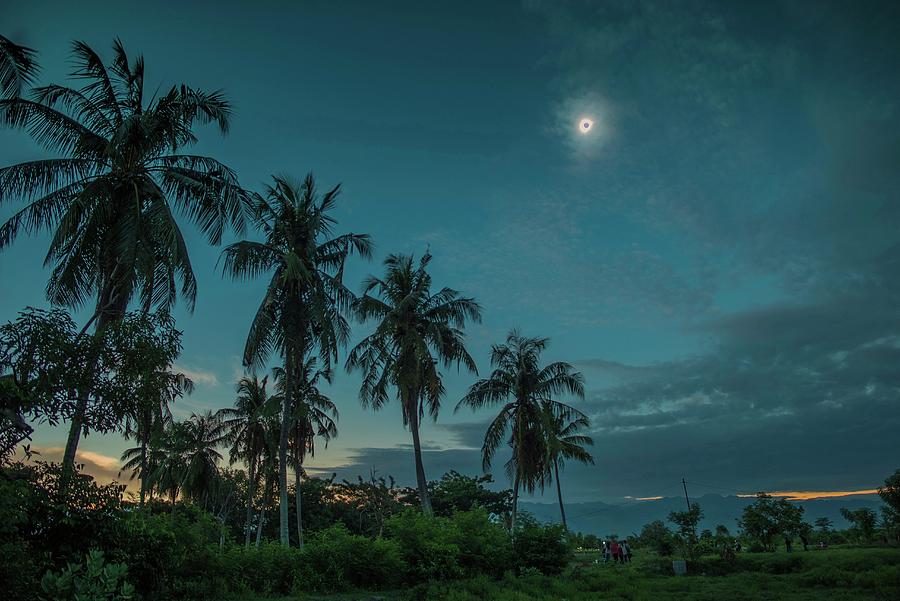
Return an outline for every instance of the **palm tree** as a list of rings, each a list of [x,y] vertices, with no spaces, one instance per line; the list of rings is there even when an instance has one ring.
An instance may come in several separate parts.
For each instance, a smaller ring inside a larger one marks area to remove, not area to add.
[[[192,311],[196,296],[196,283],[185,242],[173,212],[178,212],[199,227],[211,244],[219,244],[227,224],[242,231],[244,194],[233,171],[210,157],[181,153],[196,142],[194,125],[215,122],[223,133],[228,131],[231,107],[221,92],[206,92],[183,85],[171,87],[167,93],[145,99],[143,57],[131,61],[119,39],[114,42],[114,59],[106,66],[96,52],[83,42],[74,43],[75,77],[85,83],[79,89],[54,84],[33,89],[29,98],[15,96],[0,101],[0,124],[23,129],[56,157],[0,168],[0,204],[15,197],[28,203],[0,226],[0,250],[10,244],[19,234],[50,230],[52,235],[45,263],[54,267],[46,290],[50,303],[79,308],[93,299],[95,309],[84,329],[94,324],[97,331],[122,318],[131,300],[138,297],[143,308],[171,306],[180,293]],[[73,414],[63,462],[70,471],[87,413],[90,390],[81,392]]]
[[[507,474],[513,481],[513,504],[510,527],[514,532],[517,512],[518,495],[520,488],[530,492],[543,485],[547,467],[547,443],[543,429],[543,421],[546,414],[566,420],[577,419],[585,415],[568,405],[551,398],[564,392],[583,398],[584,392],[582,374],[572,371],[572,366],[561,361],[540,367],[540,356],[550,340],[546,338],[529,338],[521,336],[517,330],[512,330],[508,335],[506,343],[492,346],[491,364],[494,369],[488,378],[482,379],[473,384],[456,408],[466,405],[475,410],[506,401],[500,412],[487,429],[482,449],[483,469],[488,471],[493,457],[507,433],[512,456],[506,465]]]
[[[187,430],[188,426],[187,422],[176,422],[172,420],[167,420],[162,431],[152,440],[149,454],[150,458],[149,465],[154,466],[149,476],[149,486],[161,494],[168,493],[171,504],[171,512],[175,511],[176,500],[182,484],[185,467],[184,455],[188,437]]]
[[[156,444],[159,450],[159,459],[151,476],[152,483],[161,491],[166,491],[170,496],[173,511],[178,494],[181,493],[182,497],[205,506],[214,496],[218,477],[218,464],[222,457],[217,448],[226,441],[227,435],[223,424],[218,414],[207,411],[200,414],[192,414],[188,420],[181,422],[172,422],[159,438]]]
[[[148,467],[148,449],[155,434],[159,433],[171,416],[169,405],[184,394],[191,394],[193,390],[193,382],[183,374],[166,371],[160,374],[163,387],[147,397],[135,399],[125,414],[124,435],[126,439],[134,437],[138,443],[137,447],[125,451],[121,459],[126,462],[122,468],[132,470],[131,478],[140,477],[140,506],[144,505],[147,489],[148,477],[152,470]]]
[[[33,83],[39,69],[35,59],[35,50],[16,44],[0,34],[0,97],[9,98],[20,96],[24,88]]]
[[[547,468],[552,468],[552,475],[548,473],[548,477],[555,479],[561,516],[562,527],[567,528],[566,516],[561,491],[561,486],[559,473],[566,460],[572,460],[587,464],[595,464],[592,456],[584,447],[593,445],[593,439],[586,435],[580,434],[579,430],[589,428],[589,419],[585,416],[577,416],[573,419],[568,420],[558,412],[546,405],[543,412],[544,422],[543,421],[547,453]]]
[[[320,379],[331,382],[332,374],[330,370],[320,370],[316,368],[317,361],[315,357],[309,357],[297,371],[298,400],[289,441],[290,454],[289,462],[295,476],[295,495],[298,537],[298,546],[303,548],[302,501],[301,491],[302,477],[305,473],[303,466],[306,456],[315,457],[315,436],[321,437],[327,447],[328,442],[337,436],[337,426],[338,412],[335,404],[317,388]],[[279,385],[283,383],[283,370],[276,368],[276,375]]]
[[[278,450],[280,439],[280,432],[281,420],[280,411],[276,413],[268,419],[265,428],[267,434],[263,454],[260,463],[262,467],[262,476],[264,483],[264,490],[256,527],[255,547],[259,548],[263,531],[266,521],[266,514],[271,502],[272,490],[278,479]]]
[[[339,185],[319,197],[313,177],[310,173],[301,183],[285,177],[274,177],[274,185],[268,187],[265,195],[254,198],[254,223],[265,236],[265,242],[241,241],[224,249],[224,272],[237,279],[248,279],[267,272],[272,274],[264,297],[251,325],[244,351],[244,365],[252,369],[263,366],[274,350],[280,354],[284,371],[284,387],[281,429],[279,442],[280,536],[283,545],[289,546],[287,484],[288,442],[297,405],[296,371],[306,355],[316,352],[327,370],[337,357],[338,347],[347,343],[350,327],[342,315],[354,297],[342,282],[345,261],[353,252],[369,258],[372,246],[368,235],[352,233],[331,237],[336,222],[331,214],[340,191]]]
[[[385,260],[386,274],[382,280],[371,275],[365,282],[363,295],[353,305],[359,321],[377,320],[376,329],[350,352],[346,365],[348,370],[358,369],[364,373],[359,397],[363,405],[378,410],[388,401],[388,387],[393,386],[400,402],[403,422],[412,432],[417,483],[422,510],[428,514],[432,512],[423,463],[420,439],[420,421],[426,410],[436,421],[444,388],[438,366],[462,365],[471,372],[477,373],[476,365],[464,346],[463,328],[467,319],[480,322],[480,306],[471,298],[460,297],[456,290],[444,288],[435,294],[431,293],[431,277],[426,270],[432,256],[426,252],[415,268],[413,256],[391,255]]]
[[[255,497],[255,486],[258,479],[257,469],[266,449],[268,433],[267,428],[273,414],[277,413],[281,400],[280,395],[269,396],[266,390],[268,378],[259,379],[255,375],[242,377],[237,386],[237,397],[233,408],[225,408],[220,411],[227,437],[227,441],[230,445],[229,458],[231,465],[239,460],[246,461],[249,467],[248,478],[248,489],[245,538],[245,547],[250,547],[251,525],[253,514],[253,501]]]

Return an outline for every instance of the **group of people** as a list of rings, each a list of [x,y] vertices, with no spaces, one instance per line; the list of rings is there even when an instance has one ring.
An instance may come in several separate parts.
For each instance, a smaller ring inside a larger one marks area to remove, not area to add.
[[[602,550],[604,563],[608,563],[611,559],[616,563],[630,563],[632,556],[632,551],[628,543],[624,540],[620,542],[614,539],[614,540],[602,542]]]

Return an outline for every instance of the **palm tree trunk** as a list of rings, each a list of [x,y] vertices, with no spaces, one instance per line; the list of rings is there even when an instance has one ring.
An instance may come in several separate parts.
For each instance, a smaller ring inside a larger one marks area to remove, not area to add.
[[[75,409],[73,413],[62,462],[64,476],[74,473],[75,458],[82,431],[87,410],[88,399],[92,392],[91,384],[86,384],[84,388],[78,391]],[[108,283],[105,292],[98,298],[97,309],[82,333],[89,327],[91,322],[96,318],[95,327],[95,336],[106,328],[109,323],[122,318],[127,307],[120,302],[115,285]],[[88,374],[96,369],[98,358],[94,357],[90,361],[87,372]],[[114,269],[112,275],[116,275]]]
[[[260,545],[261,535],[265,522],[266,510],[270,502],[271,490],[271,479],[269,476],[269,470],[267,470],[266,478],[265,493],[264,491],[263,505],[260,511],[257,527],[255,545],[257,549]]]
[[[517,512],[518,496],[520,484],[520,476],[518,472],[518,466],[516,466],[516,474],[514,480],[513,498],[512,505],[512,510],[510,528],[510,533],[514,535],[516,522]]]
[[[422,510],[426,515],[433,515],[433,512],[427,488],[427,481],[424,469],[419,431],[419,423],[418,408],[415,403],[411,403],[412,406],[409,412],[409,425],[413,437],[417,486],[419,490]]]
[[[254,490],[256,481],[256,468],[258,457],[255,452],[251,457],[249,468],[249,474],[246,519],[245,534],[245,548],[249,548],[251,539],[251,526],[253,511]]]
[[[297,519],[298,543],[299,548],[303,549],[303,537],[302,514],[301,485],[302,478],[299,460],[295,470],[295,486],[296,508]]]
[[[282,411],[282,417],[278,455],[279,461],[279,486],[280,538],[282,546],[289,547],[288,493],[287,488],[287,451],[292,418],[293,377],[292,373],[293,353],[287,351],[285,359],[285,390]]]
[[[146,483],[148,475],[147,472],[147,445],[146,440],[142,436],[141,445],[141,455],[140,478],[140,499],[139,501],[140,507],[144,507],[146,495]]]
[[[559,476],[558,459],[554,459],[554,468],[559,504],[561,515],[561,519],[564,529],[567,529],[567,525],[565,511],[561,491],[561,486]]]

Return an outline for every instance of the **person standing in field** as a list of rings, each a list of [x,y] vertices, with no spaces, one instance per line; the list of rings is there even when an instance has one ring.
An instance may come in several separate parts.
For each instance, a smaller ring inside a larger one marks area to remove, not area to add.
[[[629,546],[626,541],[622,541],[620,547],[622,555],[622,563],[629,563],[630,561],[631,551]]]
[[[621,555],[621,550],[618,542],[614,539],[611,543],[611,552],[614,562],[619,563]]]

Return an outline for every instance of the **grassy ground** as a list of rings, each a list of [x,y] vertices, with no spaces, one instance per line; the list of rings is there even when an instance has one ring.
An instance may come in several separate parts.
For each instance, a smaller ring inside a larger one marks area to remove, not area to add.
[[[900,548],[812,550],[805,553],[741,554],[731,573],[720,575],[698,574],[681,577],[667,575],[669,562],[652,556],[641,557],[628,566],[595,564],[593,555],[582,554],[567,573],[559,577],[547,577],[537,574],[495,581],[485,578],[419,587],[415,590],[389,593],[361,593],[331,596],[309,596],[302,599],[328,601],[384,600],[471,601],[490,600],[507,601],[670,600],[718,601],[723,600],[863,600],[900,601]],[[711,560],[707,567],[710,572],[722,572],[723,564]]]

